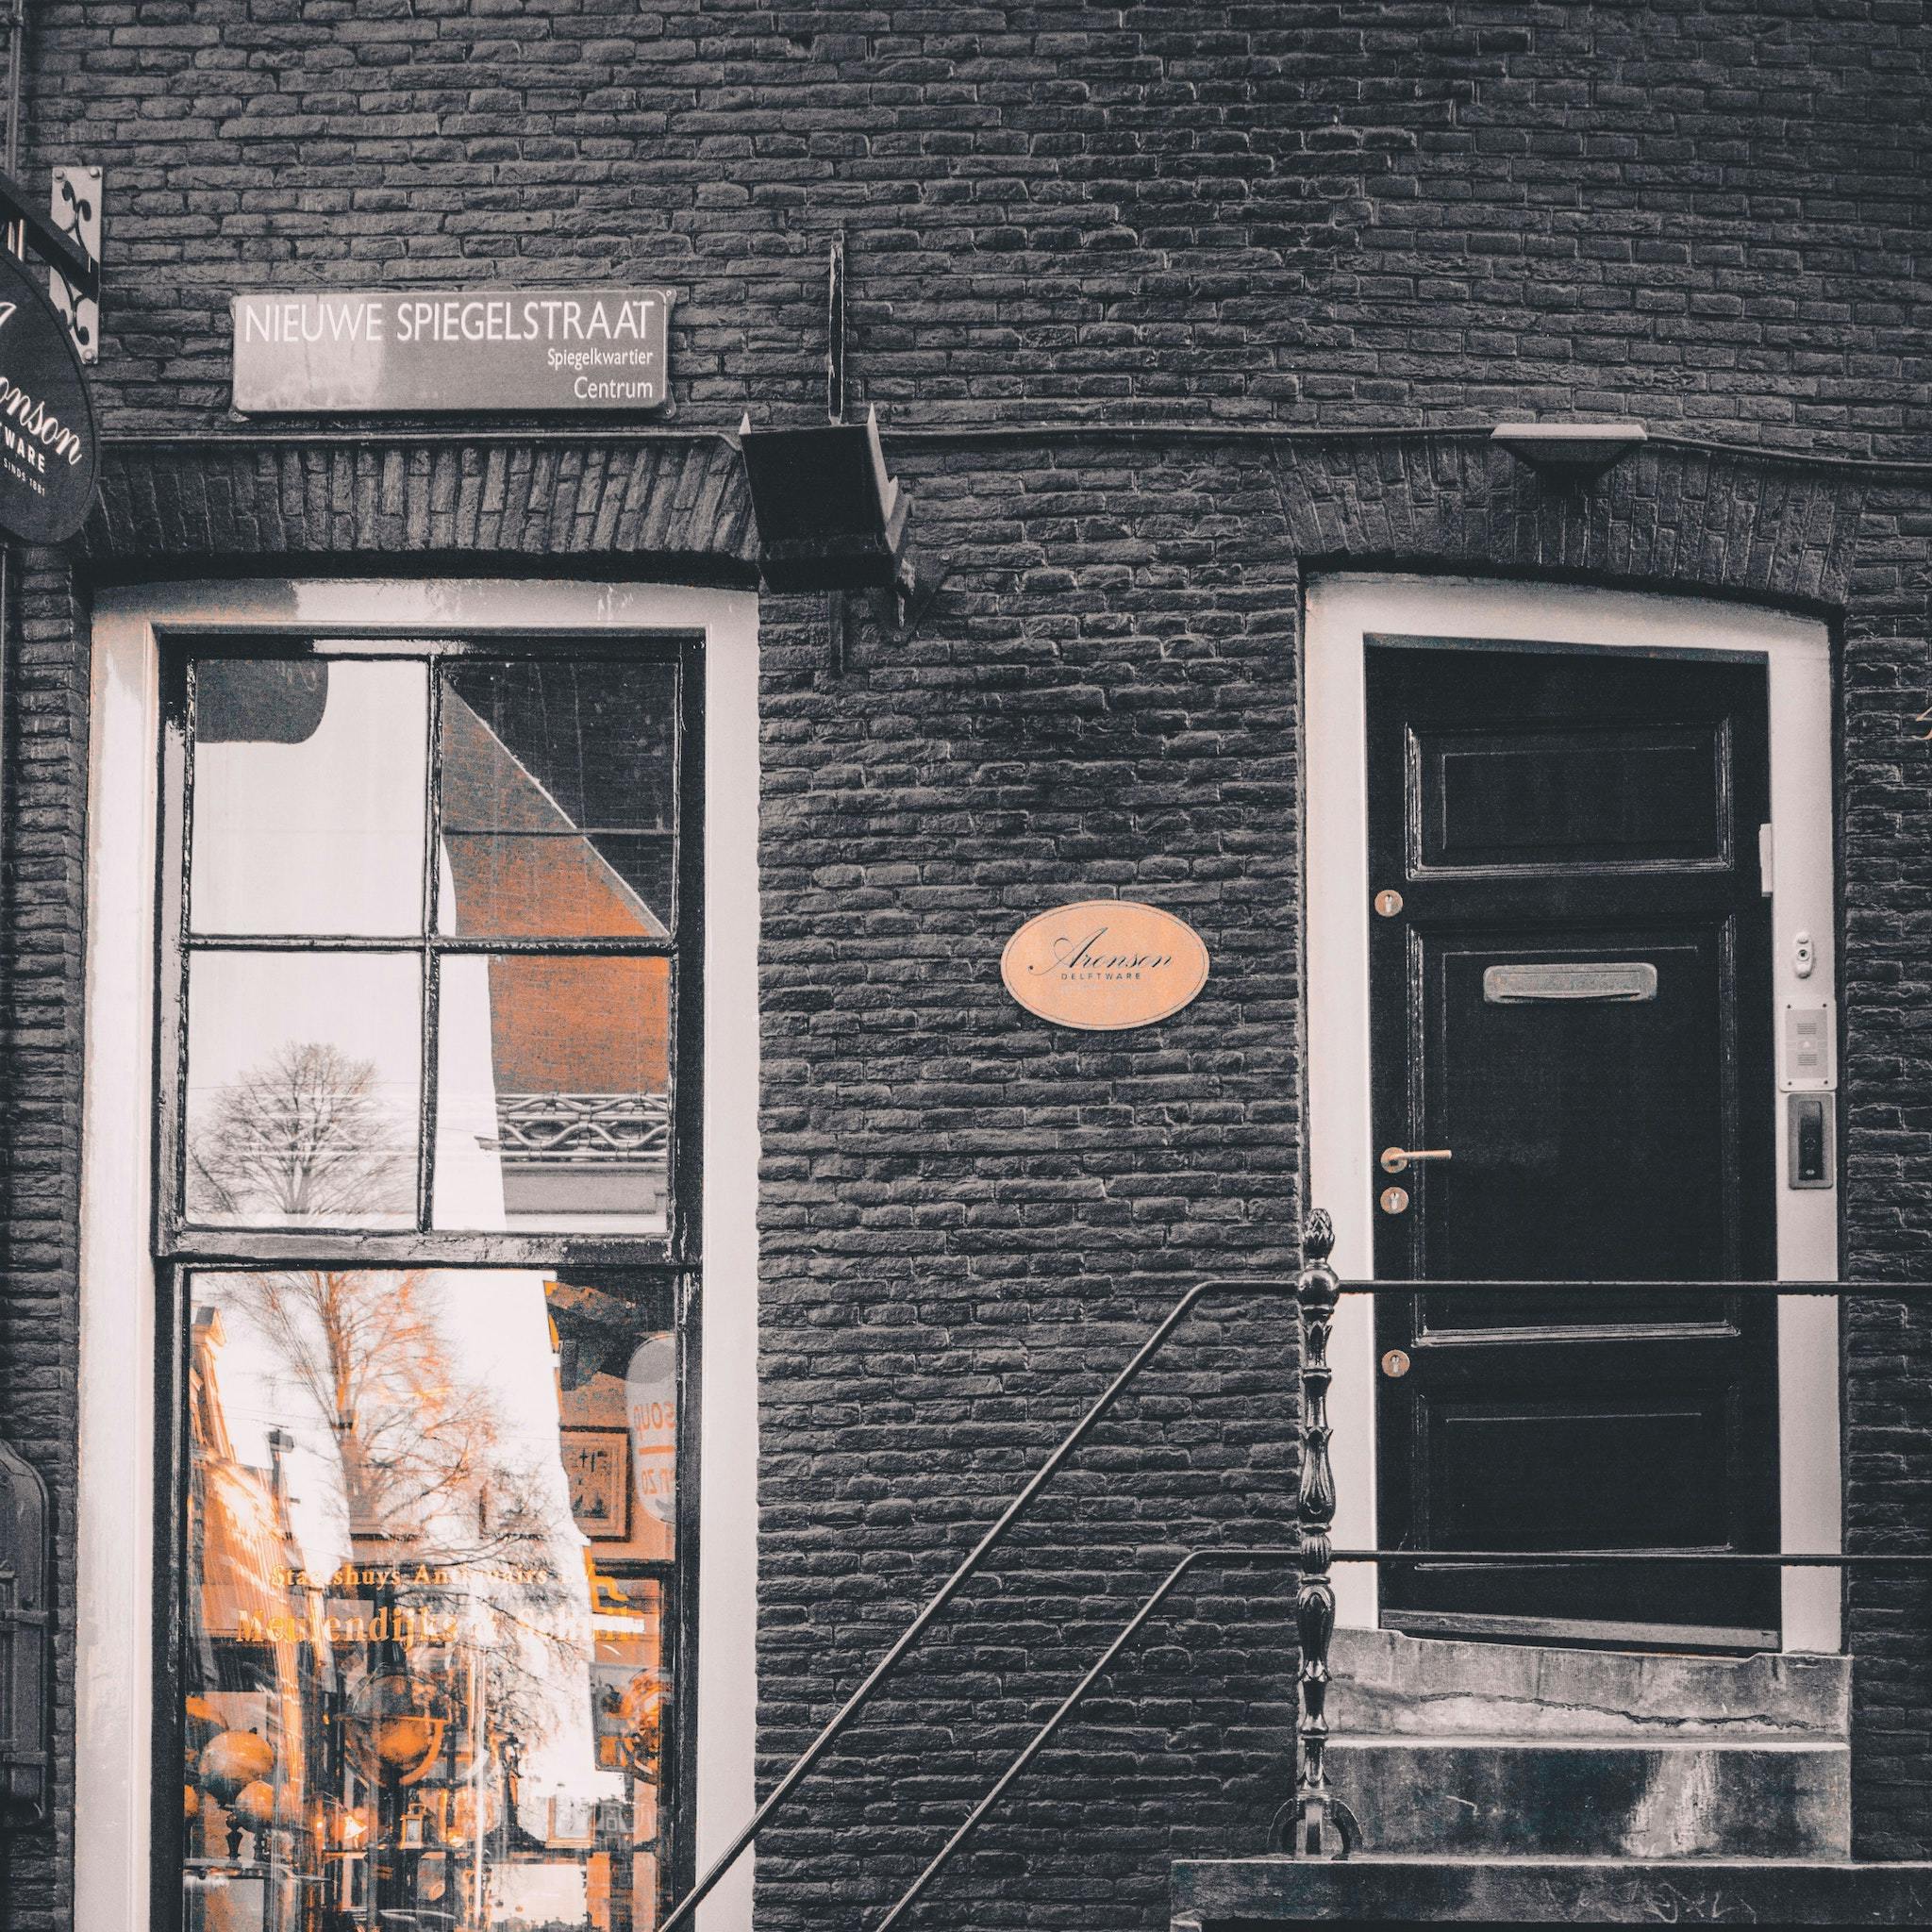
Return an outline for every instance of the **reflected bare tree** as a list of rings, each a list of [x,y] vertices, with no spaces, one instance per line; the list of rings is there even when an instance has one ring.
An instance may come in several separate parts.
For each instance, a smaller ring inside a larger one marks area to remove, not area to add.
[[[489,1679],[491,1707],[498,1721],[532,1741],[550,1727],[556,1668],[581,1658],[580,1639],[563,1613],[584,1593],[581,1577],[558,1574],[558,1550],[571,1542],[555,1490],[520,1453],[491,1391],[453,1362],[438,1286],[421,1272],[314,1269],[252,1273],[224,1277],[223,1300],[259,1329],[283,1370],[336,1438],[351,1543],[358,1565],[393,1574],[392,1597],[398,1607],[460,1616],[464,1644],[477,1654]]]
[[[375,1064],[350,1058],[327,1042],[288,1041],[266,1061],[218,1091],[205,1120],[197,1124],[187,1149],[190,1211],[233,1219],[320,1219],[410,1212],[414,1197],[414,1166],[392,1113],[378,1101]]]
[[[565,1612],[583,1593],[582,1578],[558,1574],[558,1555],[574,1541],[556,1473],[526,1460],[492,1391],[453,1358],[442,1284],[424,1271],[315,1268],[224,1274],[219,1297],[258,1328],[306,1407],[333,1432],[356,1563],[394,1573],[393,1601],[419,1610],[459,1613],[464,1644],[483,1666],[495,1719],[530,1740],[548,1729],[559,1668],[582,1661],[581,1639]],[[198,1210],[272,1221],[358,1215],[412,1201],[415,1174],[391,1114],[375,1099],[375,1068],[325,1043],[291,1042],[222,1091],[190,1150],[191,1198]]]

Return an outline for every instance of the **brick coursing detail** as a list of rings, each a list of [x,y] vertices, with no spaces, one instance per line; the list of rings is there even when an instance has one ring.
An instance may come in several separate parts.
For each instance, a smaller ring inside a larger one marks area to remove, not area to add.
[[[601,571],[622,557],[653,576],[748,585],[756,580],[755,529],[741,464],[732,445],[713,435],[558,442],[516,438],[337,444],[299,441],[120,442],[108,445],[97,507],[81,539],[83,553],[120,574],[184,559],[289,567],[348,557],[411,556],[594,560]]]
[[[1381,422],[1402,410],[1470,420],[1575,410],[1853,449],[1919,449],[1931,424],[1913,273],[1926,208],[1900,146],[1924,121],[1928,53],[1916,4],[1720,8],[1700,0],[1475,11],[1448,0],[1268,10],[1230,3],[1122,10],[1069,0],[1047,7],[647,6],[615,0],[55,0],[33,10],[28,158],[104,165],[113,242],[104,360],[112,425],[201,428],[227,408],[228,296],[238,288],[640,279],[678,289],[671,347],[679,418],[729,427],[741,410],[816,407],[826,235],[849,227],[858,375],[895,420],[1024,419],[1042,405],[1098,415],[1124,402],[1186,420]]]
[[[75,1634],[75,1444],[78,1374],[76,1341],[86,782],[89,679],[84,614],[63,558],[49,551],[18,552],[9,574],[13,639],[7,739],[5,911],[11,939],[4,985],[5,1118],[0,1120],[0,1191],[6,1232],[4,1292],[0,1292],[0,1429],[49,1485],[54,1549],[54,1738],[50,1824],[8,1836],[0,1917],[9,1932],[67,1932],[75,1842],[73,1764]]]

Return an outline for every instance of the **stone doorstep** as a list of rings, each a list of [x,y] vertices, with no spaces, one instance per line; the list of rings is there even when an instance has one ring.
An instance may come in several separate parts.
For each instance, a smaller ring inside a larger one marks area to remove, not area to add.
[[[1932,1863],[1871,1864],[1839,1860],[1699,1858],[1387,1857],[1363,1855],[1342,1862],[1301,1861],[1285,1857],[1180,1861],[1173,1869],[1173,1932],[1252,1932],[1287,1924],[1474,1922],[1537,1924],[1695,1923],[1907,1925],[1932,1923]]]
[[[1584,1650],[1351,1629],[1337,1631],[1331,1652],[1329,1775],[1360,1821],[1365,1851],[1385,1857],[1842,1859],[1850,1854],[1849,1658],[1766,1654],[1740,1657]]]
[[[1847,1744],[1822,1739],[1592,1736],[1516,1740],[1479,1737],[1331,1738],[1327,1757],[1330,1783],[1360,1821],[1365,1853],[1406,1856],[1454,1855],[1647,1858],[1708,1857],[1843,1859],[1850,1852],[1850,1757]]]
[[[1409,1735],[1577,1738],[1585,1735],[1817,1738],[1843,1741],[1849,1731],[1851,1668],[1848,1657],[1762,1654],[1730,1657],[1624,1652],[1415,1637],[1385,1630],[1337,1629],[1330,1651],[1329,1721],[1335,1738]]]

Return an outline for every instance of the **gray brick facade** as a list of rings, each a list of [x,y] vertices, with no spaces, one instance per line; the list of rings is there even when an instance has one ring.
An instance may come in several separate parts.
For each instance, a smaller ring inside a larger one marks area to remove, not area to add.
[[[1181,1290],[1201,1276],[1291,1273],[1305,1199],[1302,750],[1300,605],[1310,574],[1342,564],[1713,594],[1820,615],[1839,649],[1846,1274],[1923,1277],[1932,1220],[1932,422],[1923,277],[1932,209],[1909,147],[1932,108],[1932,37],[1921,0],[1822,7],[1366,5],[656,9],[592,0],[92,0],[30,8],[23,177],[75,160],[107,171],[108,279],[97,396],[110,439],[98,513],[70,552],[25,558],[8,683],[5,1293],[0,1299],[0,1430],[47,1473],[58,1501],[58,1761],[73,1753],[75,1407],[90,591],[153,577],[450,571],[754,584],[750,504],[728,436],[741,417],[804,423],[822,408],[826,240],[848,234],[856,389],[875,405],[940,594],[908,640],[857,618],[843,675],[828,675],[823,599],[763,600],[760,1763],[775,1777]],[[1260,1302],[1199,1320],[758,1855],[760,1932],[802,1932],[875,1918],[1180,1552],[1278,1541],[1294,1521],[1293,1324]],[[1259,1851],[1292,1781],[1293,1640],[1279,1575],[1206,1575],[1123,1666],[925,1908],[926,1924],[1126,1932],[1166,1924],[1169,1858]],[[589,282],[636,275],[675,287],[671,409],[649,424],[565,435],[538,421],[242,425],[228,415],[228,294],[239,289]],[[1178,912],[1214,955],[1208,991],[1170,1024],[1113,1037],[1048,1030],[1005,997],[998,949],[1024,917],[1066,898],[1121,892]],[[1863,1856],[1932,1857],[1932,1581],[1855,1588],[1855,1815]],[[1849,1536],[1924,1549],[1932,1514],[1932,1318],[1877,1300],[1844,1317]],[[1639,417],[1653,441],[1588,490],[1551,488],[1486,441],[1493,421],[1542,413]],[[65,1932],[86,1831],[63,1768],[53,1827],[17,1837],[0,1929]]]

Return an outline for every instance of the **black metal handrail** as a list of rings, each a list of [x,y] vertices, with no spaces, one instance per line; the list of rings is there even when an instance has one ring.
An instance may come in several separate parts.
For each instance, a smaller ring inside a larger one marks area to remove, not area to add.
[[[1342,1293],[1466,1294],[1641,1293],[1754,1299],[1864,1294],[1898,1300],[1932,1300],[1932,1283],[1804,1281],[1690,1282],[1341,1281],[1328,1265],[1334,1235],[1326,1214],[1316,1210],[1304,1230],[1305,1268],[1295,1281],[1219,1279],[1197,1284],[1179,1298],[1155,1330],[779,1780],[739,1834],[663,1921],[659,1932],[676,1932],[791,1798],[829,1748],[865,1707],[1177,1328],[1205,1299],[1292,1295],[1300,1312],[1304,1447],[1299,1501],[1300,1542],[1293,1548],[1191,1551],[1174,1566],[875,1929],[886,1932],[925,1890],[1183,1577],[1198,1563],[1294,1560],[1304,1572],[1295,1609],[1301,1655],[1296,1792],[1282,1847],[1296,1856],[1339,1859],[1348,1852],[1325,1779],[1327,1657],[1334,1627],[1333,1562],[1408,1564],[1448,1560],[1465,1564],[1705,1562],[1761,1567],[1932,1568],[1932,1553],[1763,1553],[1604,1550],[1530,1551],[1334,1551],[1329,1534],[1336,1507],[1325,1398],[1333,1375],[1325,1353],[1336,1303]]]
[[[739,1834],[663,1921],[658,1932],[676,1932],[782,1808],[825,1752],[895,1671],[941,1613],[1174,1333],[1203,1301],[1253,1295],[1289,1297],[1296,1291],[1297,1283],[1278,1280],[1217,1279],[1197,1284],[1183,1294],[1124,1369],[1093,1403],[961,1563],[953,1572],[840,1709],[798,1757]]]
[[[1299,1648],[1296,1792],[1283,1848],[1295,1857],[1343,1858],[1350,1849],[1325,1779],[1327,1659],[1337,1615],[1331,1568],[1338,1557],[1330,1540],[1337,1501],[1329,1453],[1328,1391],[1334,1375],[1326,1353],[1336,1307],[1341,1293],[1429,1295],[1656,1294],[1748,1299],[1868,1294],[1901,1301],[1932,1300],[1932,1283],[1804,1281],[1591,1282],[1500,1282],[1467,1280],[1341,1281],[1329,1264],[1335,1235],[1327,1213],[1316,1209],[1304,1226],[1304,1269],[1295,1285],[1302,1333],[1303,1451],[1298,1509],[1305,1561],[1295,1607]],[[1352,1559],[1409,1564],[1436,1560],[1495,1565],[1655,1561],[1850,1569],[1917,1565],[1932,1557],[1724,1552],[1367,1552]]]
[[[1191,1551],[1180,1559],[1148,1596],[1083,1677],[1015,1757],[874,1931],[885,1932],[908,1911],[1066,1720],[1190,1571],[1205,1561],[1227,1567],[1240,1563],[1286,1562],[1300,1564],[1303,1553],[1298,1545],[1274,1548]]]
[[[918,1901],[1165,1600],[1192,1568],[1204,1564],[1223,1567],[1274,1561],[1303,1562],[1307,1552],[1296,1547],[1193,1550],[1171,1569],[1077,1684],[1024,1747],[873,1931],[887,1932]],[[1541,1563],[1577,1564],[1682,1563],[1692,1559],[1764,1567],[1892,1568],[1932,1570],[1932,1553],[1758,1553],[1607,1550],[1534,1552],[1350,1550],[1331,1552],[1332,1562],[1416,1563],[1451,1559],[1463,1563],[1521,1562],[1530,1554]]]

